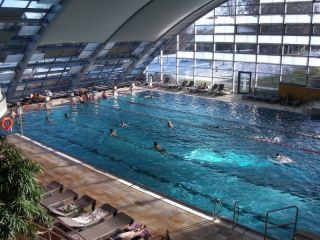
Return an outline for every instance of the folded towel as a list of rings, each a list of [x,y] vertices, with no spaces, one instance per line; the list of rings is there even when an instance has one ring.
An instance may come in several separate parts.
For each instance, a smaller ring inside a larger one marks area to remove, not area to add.
[[[106,214],[107,213],[100,209],[95,209],[92,213],[86,216],[80,216],[72,219],[76,222],[80,224],[86,225],[91,222],[101,220]]]

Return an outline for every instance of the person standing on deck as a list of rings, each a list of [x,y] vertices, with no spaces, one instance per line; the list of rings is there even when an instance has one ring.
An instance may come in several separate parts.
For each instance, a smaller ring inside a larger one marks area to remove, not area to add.
[[[118,96],[118,92],[117,87],[115,84],[113,91],[113,96],[116,97]]]
[[[153,78],[152,74],[150,74],[148,80],[148,87],[150,87],[151,88],[153,84]]]

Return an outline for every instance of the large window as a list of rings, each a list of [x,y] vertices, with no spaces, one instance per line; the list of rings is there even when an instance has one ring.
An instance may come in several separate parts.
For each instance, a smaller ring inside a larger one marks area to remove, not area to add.
[[[197,51],[212,52],[213,50],[213,43],[197,43]]]
[[[216,52],[231,53],[234,51],[234,44],[232,43],[217,43],[216,46],[215,52],[216,50]]]
[[[245,35],[250,34],[258,34],[259,30],[259,26],[257,25],[237,25],[237,34],[247,34]]]
[[[257,49],[257,45],[255,44],[237,44],[237,53],[246,54],[256,54]]]
[[[312,2],[309,2],[305,3],[288,3],[287,6],[287,13],[290,14],[308,14],[312,13]]]
[[[306,85],[306,78],[307,74],[306,67],[301,66],[287,65],[283,65],[282,80],[282,82],[293,84],[304,85]]]
[[[282,51],[281,45],[270,45],[264,44],[266,45],[260,45],[259,48],[259,54],[264,55],[281,55],[281,51]]]
[[[285,4],[283,3],[275,3],[277,4],[272,3],[270,4],[262,4],[261,7],[261,14],[267,14],[265,15],[274,14],[283,14],[285,10]]]
[[[286,26],[286,33],[284,34],[291,35],[308,35],[310,34],[312,29],[310,23],[308,26],[307,24],[301,25],[294,24],[290,24]]]
[[[284,26],[280,24],[270,24],[266,25],[261,25],[261,34],[268,35],[282,35],[283,33]]]
[[[204,81],[223,82],[236,92],[238,71],[251,72],[253,87],[268,90],[277,90],[281,82],[313,86],[317,84],[320,88],[320,43],[320,0],[311,1],[307,0],[286,1],[280,0],[232,0],[224,3],[182,31],[177,39],[179,48],[178,53],[178,65],[172,64],[173,67],[178,69],[178,79],[190,78],[200,82]]]
[[[284,45],[284,55],[291,55],[306,56],[308,55],[309,47],[305,45]]]

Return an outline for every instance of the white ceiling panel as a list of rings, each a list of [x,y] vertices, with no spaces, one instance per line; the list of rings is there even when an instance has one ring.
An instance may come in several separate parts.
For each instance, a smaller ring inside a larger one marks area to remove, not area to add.
[[[225,0],[126,0],[70,0],[54,22],[49,26],[48,30],[40,41],[40,45],[62,43],[91,42],[96,42],[101,43],[107,41],[121,42],[130,41],[145,41],[154,42],[164,35],[175,33],[183,27],[210,11],[214,7]]]
[[[185,18],[206,4],[213,1],[211,0],[154,0],[144,8],[144,9],[134,16],[112,37],[111,41],[121,42],[122,41],[156,41],[163,35]]]
[[[94,42],[104,42],[131,16],[142,7],[150,1],[148,0],[75,0],[71,0],[64,8],[55,21],[51,25],[46,33],[40,41],[40,45],[60,43]]]

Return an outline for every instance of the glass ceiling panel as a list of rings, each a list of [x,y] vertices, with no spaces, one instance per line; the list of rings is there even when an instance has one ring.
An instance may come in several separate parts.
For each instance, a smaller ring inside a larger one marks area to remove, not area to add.
[[[51,4],[39,3],[36,1],[32,1],[29,6],[28,8],[33,8],[44,9],[48,9],[52,6]]]
[[[33,35],[37,33],[41,27],[39,26],[23,26],[20,31],[18,35],[22,36],[29,35]]]
[[[11,0],[5,0],[1,7],[14,8],[26,8],[27,4],[28,6],[29,1]]]

